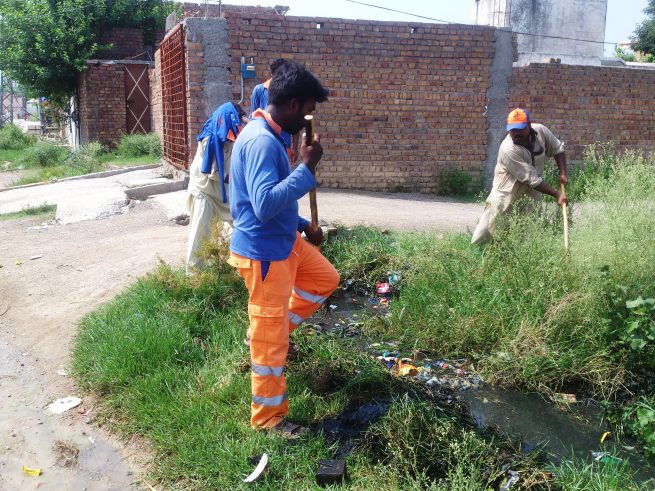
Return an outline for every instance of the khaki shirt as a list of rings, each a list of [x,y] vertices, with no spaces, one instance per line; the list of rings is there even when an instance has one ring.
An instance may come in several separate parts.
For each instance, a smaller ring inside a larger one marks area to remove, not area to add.
[[[544,164],[547,159],[564,152],[564,144],[558,140],[548,128],[540,124],[532,124],[532,128],[536,133],[534,149],[534,159],[529,150],[522,146],[514,144],[509,134],[501,144],[494,174],[492,189],[487,202],[503,203],[500,207],[502,211],[507,211],[511,204],[524,194],[540,194],[532,190],[543,181]]]

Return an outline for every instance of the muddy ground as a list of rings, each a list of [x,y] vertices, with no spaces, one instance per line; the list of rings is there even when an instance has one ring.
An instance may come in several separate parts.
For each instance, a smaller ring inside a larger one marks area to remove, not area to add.
[[[40,224],[42,219],[0,222],[0,351],[0,489],[22,489],[59,490],[66,489],[109,490],[146,489],[139,481],[138,462],[144,450],[135,444],[125,445],[87,421],[93,418],[93,402],[85,397],[81,406],[60,416],[48,414],[44,407],[54,400],[79,393],[70,377],[57,374],[61,368],[67,371],[77,320],[101,303],[109,300],[137,278],[154,267],[159,257],[174,264],[181,264],[188,229],[168,221],[161,210],[145,202],[127,214],[44,229],[29,229]],[[77,447],[80,452],[76,464],[66,466],[67,462],[56,462],[62,453],[53,448],[58,441]],[[21,470],[22,465],[43,469],[40,477],[27,476]],[[79,414],[81,408],[90,415]],[[42,258],[29,260],[39,254]]]

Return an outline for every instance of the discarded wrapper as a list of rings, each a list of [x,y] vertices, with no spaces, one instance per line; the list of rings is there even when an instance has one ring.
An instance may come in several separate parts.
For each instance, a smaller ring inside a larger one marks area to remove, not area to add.
[[[559,402],[569,403],[569,404],[573,403],[577,403],[577,398],[575,394],[559,393],[558,392],[555,396],[556,401]]]
[[[376,293],[380,295],[383,295],[391,293],[391,285],[387,282],[380,282],[376,283]]]
[[[254,471],[247,477],[242,481],[245,483],[251,483],[256,481],[261,475],[264,471],[267,465],[268,461],[268,454],[264,453],[258,463]]]
[[[41,469],[35,468],[31,468],[26,466],[22,466],[22,471],[26,474],[33,476],[37,476],[41,475]]]
[[[414,365],[401,361],[400,360],[398,372],[399,376],[414,376],[418,374],[418,369]]]
[[[592,451],[591,453],[592,457],[595,461],[605,463],[605,464],[610,463],[620,463],[623,459],[616,457],[612,456],[609,452]]]
[[[390,273],[389,276],[388,281],[391,286],[397,286],[400,282],[402,278],[400,274],[398,273]]]
[[[611,434],[610,432],[604,432],[600,440],[600,442],[602,445],[605,441]]]
[[[81,404],[81,399],[77,397],[72,396],[64,398],[55,401],[49,405],[48,405],[47,409],[52,412],[56,414],[61,414]]]

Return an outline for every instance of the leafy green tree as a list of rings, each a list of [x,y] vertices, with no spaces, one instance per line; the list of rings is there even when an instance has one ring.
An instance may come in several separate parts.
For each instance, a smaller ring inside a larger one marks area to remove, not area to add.
[[[156,30],[163,27],[166,14],[172,10],[172,3],[164,0],[0,0],[0,69],[26,89],[31,95],[48,97],[56,106],[63,107],[76,88],[78,75],[86,68],[86,61],[101,50],[110,47],[97,44],[96,36],[101,30],[114,26],[143,28],[146,44],[153,44]]]
[[[631,47],[636,51],[640,51],[647,54],[655,55],[655,0],[649,0],[648,5],[644,11],[648,18],[638,26],[634,34],[635,36]]]
[[[615,56],[627,62],[634,62],[635,60],[635,56],[633,53],[627,52],[620,47],[618,45],[615,49]]]

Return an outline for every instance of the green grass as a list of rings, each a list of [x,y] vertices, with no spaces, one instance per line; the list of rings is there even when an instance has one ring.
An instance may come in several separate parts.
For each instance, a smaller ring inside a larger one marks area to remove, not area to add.
[[[143,434],[150,440],[157,455],[151,478],[188,489],[234,489],[253,468],[247,458],[267,451],[271,459],[271,468],[259,487],[263,489],[313,489],[317,459],[331,459],[334,449],[321,435],[305,435],[297,445],[289,446],[278,436],[253,431],[249,424],[250,373],[243,339],[247,323],[245,308],[247,297],[240,278],[228,269],[218,275],[209,271],[192,280],[164,265],[106,305],[82,320],[72,365],[82,386],[103,396],[102,418],[124,434]],[[485,489],[499,477],[501,467],[508,459],[527,472],[536,473],[535,463],[517,455],[512,444],[494,434],[478,434],[456,409],[422,400],[421,392],[392,377],[376,360],[360,351],[355,342],[299,332],[295,338],[305,356],[291,363],[287,371],[291,403],[290,418],[308,426],[351,405],[382,397],[391,401],[391,411],[368,431],[361,448],[347,460],[353,489],[420,489],[439,478],[462,484],[458,489]],[[325,384],[326,378],[338,383]]]
[[[583,213],[571,229],[571,257],[564,256],[560,211],[551,205],[528,215],[511,215],[500,228],[495,241],[482,249],[469,246],[470,237],[465,234],[449,235],[442,239],[435,234],[384,234],[379,231],[356,229],[340,234],[335,243],[323,249],[347,279],[369,285],[385,278],[388,271],[400,271],[404,283],[398,298],[392,305],[392,316],[386,323],[376,325],[370,333],[402,342],[407,349],[424,349],[437,352],[441,356],[472,356],[489,381],[505,386],[557,390],[568,383],[583,387],[591,393],[609,398],[624,384],[632,380],[635,357],[644,362],[653,351],[653,340],[639,353],[630,351],[620,341],[628,326],[620,319],[624,308],[618,308],[613,299],[619,285],[627,287],[627,295],[623,302],[655,295],[655,200],[645,198],[655,196],[655,169],[651,161],[629,154],[615,161],[609,175],[600,172],[588,177],[582,202]]]
[[[0,221],[21,219],[26,218],[30,218],[38,216],[51,215],[54,217],[54,213],[56,212],[56,205],[42,205],[37,207],[31,207],[25,208],[18,212],[14,212],[10,213],[0,214]]]
[[[634,474],[625,462],[617,463],[606,463],[594,462],[590,463],[578,460],[565,462],[551,469],[555,476],[555,481],[564,491],[648,491],[653,489],[652,484],[636,484],[633,480]]]
[[[103,171],[119,167],[139,166],[158,162],[160,157],[154,154],[147,153],[143,155],[127,155],[119,152],[106,152],[99,143],[94,142],[81,146],[77,151],[71,151],[65,147],[58,146],[48,142],[39,142],[24,150],[12,151],[17,153],[11,155],[16,163],[11,168],[24,168],[34,170],[13,182],[12,185],[23,185],[48,181]],[[137,141],[145,140],[146,150],[156,147],[157,135],[138,135]],[[135,135],[123,137],[123,141],[135,141]],[[127,149],[134,153],[138,153],[139,147],[135,150],[129,144]]]
[[[19,149],[0,149],[0,165],[8,170],[14,170],[15,166],[23,152],[23,150]],[[10,165],[6,166],[5,163],[10,163]]]
[[[501,385],[551,391],[573,384],[581,391],[610,400],[628,383],[644,384],[649,372],[652,341],[634,351],[627,342],[634,333],[633,299],[655,295],[655,216],[649,196],[655,196],[655,175],[652,161],[630,154],[607,160],[607,167],[587,171],[577,196],[584,210],[571,229],[571,255],[563,255],[560,212],[551,205],[526,216],[513,215],[500,226],[496,240],[482,249],[470,246],[468,235],[398,234],[363,228],[344,231],[322,249],[346,279],[365,289],[394,272],[401,273],[400,292],[392,303],[391,317],[364,323],[364,334],[376,340],[400,340],[403,350],[422,349],[443,356],[469,356],[488,381]],[[193,279],[164,265],[82,320],[72,364],[81,387],[101,395],[100,419],[126,435],[143,435],[151,442],[156,455],[151,478],[180,489],[235,489],[252,469],[247,457],[266,452],[272,457],[270,470],[258,487],[262,489],[313,489],[316,459],[331,458],[335,449],[320,435],[307,435],[294,445],[287,445],[281,438],[249,429],[249,357],[242,340],[247,326],[246,294],[241,281],[229,266],[217,259],[211,268]],[[521,474],[522,487],[534,489],[635,489],[628,468],[578,462],[557,466],[554,479],[546,483],[540,454],[529,458],[519,453],[510,440],[492,433],[478,433],[458,407],[437,404],[419,387],[393,376],[361,348],[357,340],[339,340],[300,329],[293,335],[303,356],[289,364],[290,419],[308,426],[359,403],[382,399],[390,403],[389,412],[366,432],[361,447],[346,460],[351,478],[348,489],[497,490],[506,464]],[[642,440],[651,423],[642,418],[643,425]],[[638,318],[648,327],[646,314]]]
[[[128,157],[113,153],[109,153],[102,156],[99,160],[106,168],[115,167],[127,167],[145,165],[156,163],[161,159],[147,155],[135,157]]]

